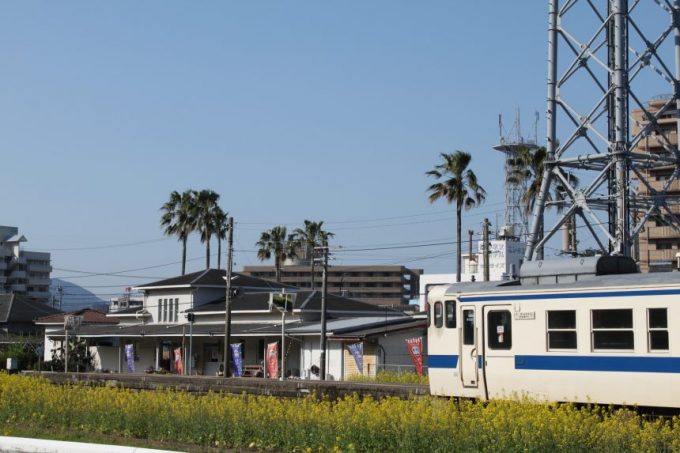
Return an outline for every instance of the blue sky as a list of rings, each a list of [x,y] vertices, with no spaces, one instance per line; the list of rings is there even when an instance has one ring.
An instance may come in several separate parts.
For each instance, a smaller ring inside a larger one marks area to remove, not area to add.
[[[323,220],[337,235],[334,244],[350,248],[454,239],[453,208],[427,202],[425,172],[438,162],[438,153],[463,149],[473,154],[473,167],[489,194],[486,205],[468,214],[465,227],[480,231],[483,216],[502,218],[502,161],[492,147],[498,140],[498,113],[503,113],[509,126],[516,107],[521,108],[528,136],[536,109],[540,112],[539,139],[544,135],[547,1],[494,1],[490,2],[428,1],[314,2],[128,1],[4,2],[0,11],[0,143],[3,159],[1,224],[18,226],[29,240],[26,248],[52,251],[54,276],[97,288],[104,297],[126,286],[179,273],[179,264],[155,267],[180,260],[180,244],[161,235],[159,209],[172,190],[211,188],[222,195],[221,205],[236,219],[236,268],[257,262],[253,248],[260,231],[278,224],[298,227],[304,219]],[[402,263],[431,272],[454,272],[453,245],[337,254],[336,264]],[[194,239],[189,247],[190,271],[203,267],[203,247]],[[104,273],[146,268],[123,273],[129,277],[84,276],[64,269]]]

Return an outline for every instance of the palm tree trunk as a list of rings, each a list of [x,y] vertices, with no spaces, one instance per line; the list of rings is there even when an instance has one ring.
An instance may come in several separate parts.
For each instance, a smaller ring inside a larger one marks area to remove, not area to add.
[[[210,269],[210,236],[208,236],[206,242],[206,269]]]
[[[311,284],[310,284],[312,292],[314,290],[315,274],[315,261],[313,257],[312,256],[311,263]]]
[[[456,229],[457,239],[456,237],[457,245],[456,256],[457,260],[456,265],[456,282],[461,282],[461,259],[462,241],[461,237],[462,221],[462,206],[460,202],[456,206]]]
[[[182,240],[182,275],[185,275],[186,261],[186,249],[187,239],[185,236]]]
[[[221,239],[218,233],[218,247],[217,268],[220,269],[221,267]]]
[[[276,255],[275,258],[276,281],[279,283],[281,282],[281,259],[279,255]]]

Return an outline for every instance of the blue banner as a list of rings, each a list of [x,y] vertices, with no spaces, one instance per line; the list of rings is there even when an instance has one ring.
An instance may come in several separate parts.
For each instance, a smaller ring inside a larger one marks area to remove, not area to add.
[[[128,372],[134,373],[135,371],[134,358],[134,345],[132,344],[129,344],[125,345],[125,351],[127,364]]]
[[[242,351],[241,349],[243,344],[239,343],[234,343],[230,344],[232,353],[232,375],[236,377],[243,377],[243,371]]]
[[[363,374],[363,341],[358,343],[351,344],[347,346],[349,351],[352,355],[356,363],[358,369],[361,374]]]

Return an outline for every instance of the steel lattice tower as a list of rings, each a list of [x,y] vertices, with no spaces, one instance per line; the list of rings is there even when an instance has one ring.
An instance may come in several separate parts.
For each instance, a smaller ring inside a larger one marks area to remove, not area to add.
[[[527,180],[517,181],[509,179],[509,175],[516,170],[519,152],[523,149],[532,150],[537,149],[537,132],[530,140],[523,137],[520,124],[520,112],[517,108],[513,125],[509,134],[504,133],[502,118],[499,114],[499,144],[492,148],[503,153],[505,160],[504,171],[506,176],[505,183],[505,201],[504,222],[499,231],[499,237],[507,239],[512,238],[525,238],[528,233],[528,218],[524,205],[523,196],[527,190]],[[538,122],[538,113],[536,113],[536,126]]]
[[[604,254],[631,256],[635,239],[650,218],[662,218],[680,232],[680,220],[671,207],[677,204],[677,197],[668,196],[668,190],[680,174],[680,153],[658,121],[662,116],[678,118],[674,134],[680,132],[680,21],[680,0],[549,0],[547,140],[546,158],[541,186],[533,211],[524,260],[534,260],[537,251],[570,219],[578,219],[590,233]],[[672,93],[658,111],[651,114],[644,102],[644,91],[649,89],[650,83],[659,83]],[[665,151],[661,153],[636,152],[637,143],[653,133],[663,141]],[[647,179],[651,169],[671,168],[671,175],[660,190],[653,189]],[[629,106],[641,110],[648,123],[634,136],[630,132]],[[541,232],[546,208],[558,204],[562,209],[554,225]],[[635,195],[635,185],[645,186],[648,195]],[[558,186],[562,196],[558,202],[549,196]],[[576,104],[579,95],[590,100],[583,106]],[[588,29],[585,39],[576,38],[583,29]],[[570,178],[570,174],[578,174],[578,185]],[[664,58],[664,52],[674,60],[670,65]],[[662,20],[649,20],[654,14],[659,14]]]

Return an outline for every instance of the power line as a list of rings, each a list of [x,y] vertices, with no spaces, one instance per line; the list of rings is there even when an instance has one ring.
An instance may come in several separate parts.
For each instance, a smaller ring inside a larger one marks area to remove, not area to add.
[[[35,250],[38,251],[46,252],[67,251],[73,251],[94,250],[127,247],[146,244],[153,243],[163,242],[173,239],[169,237],[164,238],[145,240],[135,242],[112,244],[96,246],[77,247],[65,248],[52,248],[48,250]]]

